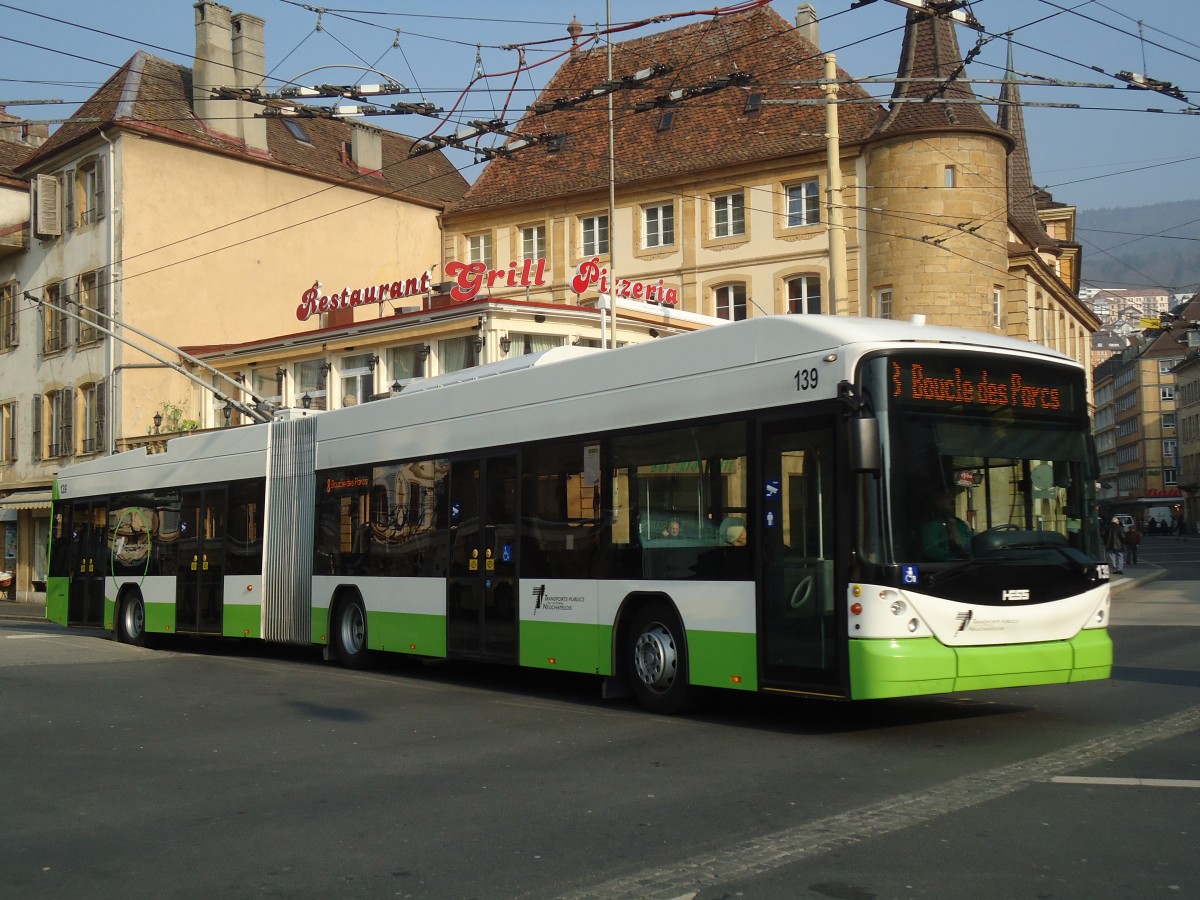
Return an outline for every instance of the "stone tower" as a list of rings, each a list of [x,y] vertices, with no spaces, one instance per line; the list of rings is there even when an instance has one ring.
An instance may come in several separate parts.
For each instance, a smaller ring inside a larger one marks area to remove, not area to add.
[[[1006,285],[1008,218],[1007,157],[1013,145],[1012,137],[986,114],[965,78],[964,63],[951,19],[910,10],[907,20],[897,80],[890,107],[865,147],[866,187],[864,312],[900,319],[922,314],[930,324],[954,325],[983,330],[995,329],[993,293]]]

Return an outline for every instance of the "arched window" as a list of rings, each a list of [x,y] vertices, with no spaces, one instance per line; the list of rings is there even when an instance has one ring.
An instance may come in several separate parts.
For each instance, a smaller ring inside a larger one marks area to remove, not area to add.
[[[787,288],[788,312],[792,314],[818,314],[822,313],[820,276],[813,274],[795,276],[787,279],[786,284]]]

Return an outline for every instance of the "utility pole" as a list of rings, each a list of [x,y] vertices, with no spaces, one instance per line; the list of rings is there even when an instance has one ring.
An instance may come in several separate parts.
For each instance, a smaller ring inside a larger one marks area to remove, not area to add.
[[[837,98],[838,90],[836,54],[827,54],[824,58],[825,65],[823,90],[825,94],[828,197],[826,218],[829,249],[829,311],[833,314],[848,314],[846,243],[843,214],[842,193],[842,179],[840,159],[840,140]]]

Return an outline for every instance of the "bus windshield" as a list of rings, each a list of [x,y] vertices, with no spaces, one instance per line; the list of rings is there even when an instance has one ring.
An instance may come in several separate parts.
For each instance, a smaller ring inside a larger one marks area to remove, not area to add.
[[[1086,390],[1082,372],[1045,362],[950,353],[924,353],[873,361],[876,400],[882,399],[888,461],[887,498],[891,514],[891,557],[896,563],[954,564],[964,560],[1084,561],[1103,558],[1095,514],[1096,469],[1086,413]]]

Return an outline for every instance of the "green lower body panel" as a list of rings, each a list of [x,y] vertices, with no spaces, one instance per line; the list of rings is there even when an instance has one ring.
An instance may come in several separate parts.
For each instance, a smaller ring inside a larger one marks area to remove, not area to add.
[[[613,626],[524,620],[520,623],[519,664],[527,667],[606,675],[612,675],[611,651]]]
[[[174,603],[147,603],[145,605],[145,629],[147,633],[165,633],[170,634],[175,633],[176,613],[176,607]]]
[[[851,640],[849,644],[851,699],[873,699],[1043,684],[1057,684],[1108,678],[1111,674],[1112,644],[1106,630],[1083,630],[1072,640],[1025,644],[950,648],[933,639]]]
[[[261,607],[254,605],[230,604],[223,607],[222,636],[232,637],[261,638]]]
[[[369,612],[368,617],[368,647],[373,650],[411,654],[429,657],[444,658],[446,654],[446,620],[444,616],[411,613]],[[315,617],[324,611],[314,610],[314,629],[317,625]],[[323,626],[321,632],[326,634]]]
[[[744,633],[705,631],[688,631],[689,682],[697,685],[753,691],[758,689],[757,635]]]
[[[48,621],[52,621],[65,626],[68,620],[68,595],[70,583],[67,578],[48,578],[46,594],[46,617]]]

